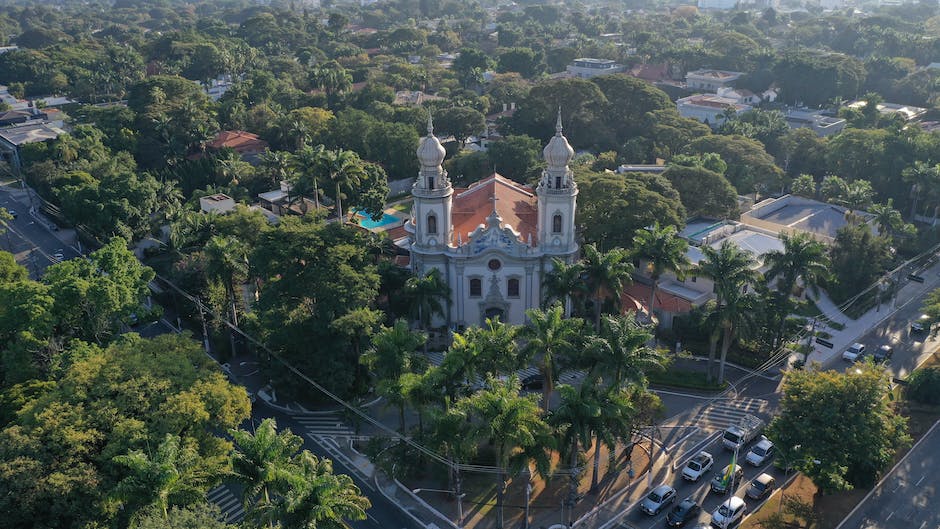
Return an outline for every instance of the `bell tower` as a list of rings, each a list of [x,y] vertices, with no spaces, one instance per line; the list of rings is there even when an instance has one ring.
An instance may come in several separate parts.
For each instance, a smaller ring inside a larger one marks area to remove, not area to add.
[[[443,250],[451,243],[452,229],[451,215],[453,188],[447,174],[442,165],[446,152],[438,139],[433,133],[433,122],[429,111],[427,130],[427,135],[421,139],[416,154],[420,164],[418,176],[412,188],[414,203],[412,214],[414,226],[415,245],[425,250]]]
[[[563,134],[561,110],[559,107],[554,135],[544,149],[543,154],[547,164],[536,190],[538,201],[538,244],[543,253],[560,255],[576,253],[578,247],[575,232],[575,221],[576,199],[578,191],[573,174],[568,165],[574,155],[574,151]]]

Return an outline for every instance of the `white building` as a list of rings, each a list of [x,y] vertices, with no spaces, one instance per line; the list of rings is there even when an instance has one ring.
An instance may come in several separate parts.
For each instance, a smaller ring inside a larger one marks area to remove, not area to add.
[[[234,199],[224,194],[219,193],[202,197],[199,198],[200,208],[203,213],[226,213],[235,209],[235,203]]]
[[[738,0],[698,0],[697,5],[699,9],[715,9],[726,10],[733,9],[738,5]]]
[[[819,137],[828,137],[839,133],[846,127],[846,119],[822,115],[818,110],[804,109],[790,109],[785,114],[785,120],[790,128],[811,128]]]
[[[691,118],[714,127],[721,126],[725,121],[730,112],[738,114],[752,109],[751,105],[741,104],[735,99],[723,97],[711,94],[696,94],[676,101],[677,109],[682,117]]]
[[[417,153],[421,168],[412,189],[414,200],[411,218],[404,226],[409,236],[410,264],[415,274],[425,275],[435,268],[451,288],[451,302],[443,323],[456,329],[483,323],[486,318],[498,316],[504,322],[520,324],[525,322],[525,310],[541,306],[542,278],[553,268],[552,259],[557,258],[569,263],[575,260],[579,250],[574,220],[578,190],[568,164],[575,153],[562,134],[560,113],[555,135],[543,151],[547,164],[536,190],[494,174],[463,189],[455,189],[441,165],[446,154],[429,121],[428,135],[422,138]]]
[[[578,58],[566,67],[566,70],[571,76],[579,78],[592,78],[598,76],[625,72],[625,68],[623,65],[616,63],[612,60],[591,58]]]
[[[719,89],[732,87],[734,82],[744,75],[742,72],[738,72],[708,69],[701,69],[686,73],[686,84],[688,89],[717,93]]]

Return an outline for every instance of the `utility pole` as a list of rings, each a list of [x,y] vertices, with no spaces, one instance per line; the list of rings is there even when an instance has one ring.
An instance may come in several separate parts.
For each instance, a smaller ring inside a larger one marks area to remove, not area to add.
[[[206,353],[211,355],[211,350],[209,338],[204,312],[204,308],[202,302],[197,297],[195,301],[199,310],[202,327],[204,341],[204,346]]]

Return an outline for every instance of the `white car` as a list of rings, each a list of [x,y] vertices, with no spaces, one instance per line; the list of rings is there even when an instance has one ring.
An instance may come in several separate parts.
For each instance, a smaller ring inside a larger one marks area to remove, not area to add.
[[[706,472],[712,468],[714,461],[713,457],[710,453],[702,451],[687,462],[682,472],[682,477],[688,481],[697,482]]]
[[[773,457],[775,450],[774,444],[770,440],[763,436],[762,435],[760,441],[753,446],[746,455],[746,462],[754,466],[760,466]]]
[[[712,514],[712,525],[721,529],[725,529],[740,522],[747,510],[747,506],[743,499],[736,496],[733,496],[721,504]]]
[[[842,359],[853,362],[861,360],[864,356],[866,351],[866,345],[859,343],[854,343],[847,349],[842,353]]]
[[[677,496],[676,490],[670,486],[663,484],[652,490],[643,501],[640,508],[649,515],[653,516],[657,515],[668,505],[674,502]]]

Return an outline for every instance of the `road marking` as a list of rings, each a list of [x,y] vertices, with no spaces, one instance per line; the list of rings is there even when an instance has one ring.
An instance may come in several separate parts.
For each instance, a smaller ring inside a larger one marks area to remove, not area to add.
[[[894,515],[895,511],[891,511],[893,512],[889,513],[885,519],[885,521],[891,520],[889,519]]]
[[[919,486],[922,481],[927,477],[925,476],[927,475],[923,476],[916,482],[915,486]]]

